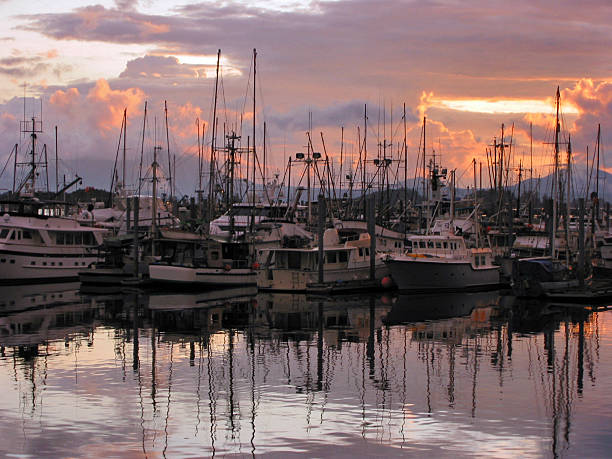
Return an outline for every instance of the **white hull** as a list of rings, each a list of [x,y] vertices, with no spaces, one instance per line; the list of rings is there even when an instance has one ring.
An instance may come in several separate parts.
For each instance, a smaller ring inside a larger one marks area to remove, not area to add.
[[[12,251],[8,251],[0,250],[0,282],[5,283],[27,282],[32,281],[42,282],[61,279],[65,280],[78,278],[78,272],[81,271],[92,263],[96,261],[96,256],[76,254],[72,255],[68,254],[63,254],[59,256],[36,254],[19,254]]]
[[[238,268],[227,270],[220,268],[174,266],[172,265],[150,264],[149,269],[149,277],[152,282],[160,282],[180,285],[203,286],[217,287],[254,285],[257,283],[256,274],[251,268]]]
[[[388,264],[391,276],[400,290],[429,291],[474,289],[498,286],[500,282],[498,267],[488,266],[474,268],[469,261],[441,259],[436,260],[432,259],[412,257],[399,257],[389,261]]]

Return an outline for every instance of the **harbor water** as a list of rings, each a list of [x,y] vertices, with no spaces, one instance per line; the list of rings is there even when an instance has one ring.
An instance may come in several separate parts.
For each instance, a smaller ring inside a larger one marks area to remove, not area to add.
[[[609,457],[612,446],[612,312],[603,307],[520,301],[496,292],[426,295],[395,294],[326,296],[260,293],[251,288],[179,294],[132,291],[98,294],[82,292],[77,283],[2,288],[0,292],[0,455],[22,457],[196,457],[219,456],[326,457],[402,456],[463,457]]]

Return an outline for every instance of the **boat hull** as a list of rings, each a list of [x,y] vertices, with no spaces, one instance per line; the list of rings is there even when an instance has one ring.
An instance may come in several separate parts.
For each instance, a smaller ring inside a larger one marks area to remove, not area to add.
[[[423,258],[408,258],[406,259],[393,259],[388,262],[391,277],[397,286],[399,290],[427,292],[425,291],[452,291],[473,290],[494,288],[500,285],[499,267],[484,267],[474,268],[468,261],[443,260],[439,261]]]
[[[249,268],[239,268],[227,270],[220,268],[196,267],[187,267],[183,266],[150,264],[149,269],[149,274],[150,280],[154,283],[161,283],[179,286],[225,287],[234,286],[257,285],[256,272]]]
[[[320,289],[323,284],[318,284],[318,271],[309,271],[282,269],[263,269],[258,272],[258,286],[260,290],[279,291],[298,291],[305,292]],[[324,275],[324,282],[328,287],[335,283],[338,287],[345,283],[363,281],[368,281],[370,278],[370,270],[369,266],[346,269],[333,269],[325,270]],[[378,282],[389,273],[387,266],[382,263],[376,267],[375,277]]]
[[[86,256],[79,254],[74,255],[64,254],[60,256],[51,254],[47,255],[39,254],[18,253],[14,251],[4,251],[0,250],[0,283],[5,284],[11,284],[29,282],[67,281],[78,279],[78,273],[92,263],[96,261],[96,256]]]

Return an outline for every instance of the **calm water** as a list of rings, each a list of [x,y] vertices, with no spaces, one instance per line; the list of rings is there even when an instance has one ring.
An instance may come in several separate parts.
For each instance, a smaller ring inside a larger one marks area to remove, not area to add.
[[[160,294],[84,295],[75,284],[0,289],[0,454],[27,457],[101,457],[296,456],[447,456],[543,457],[552,456],[609,457],[612,443],[612,315],[610,311],[536,303],[520,303],[494,293],[417,296],[351,296],[328,298],[286,294],[256,294],[249,290],[182,295]]]

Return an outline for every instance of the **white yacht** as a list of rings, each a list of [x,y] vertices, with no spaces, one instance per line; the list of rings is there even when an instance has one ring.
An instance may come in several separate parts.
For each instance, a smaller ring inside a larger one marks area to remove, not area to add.
[[[462,236],[447,234],[445,235],[428,235],[410,236],[407,242],[408,248],[405,254],[388,257],[387,262],[392,279],[400,290],[427,291],[476,289],[493,287],[499,284],[499,267],[492,264],[492,251],[488,248],[476,248],[468,249]]]
[[[77,279],[79,271],[95,261],[97,257],[97,248],[101,243],[106,230],[97,228],[83,226],[73,219],[43,215],[43,209],[33,204],[31,213],[2,212],[0,219],[0,282],[7,283],[32,282],[40,282]],[[21,202],[20,207],[29,207]]]

